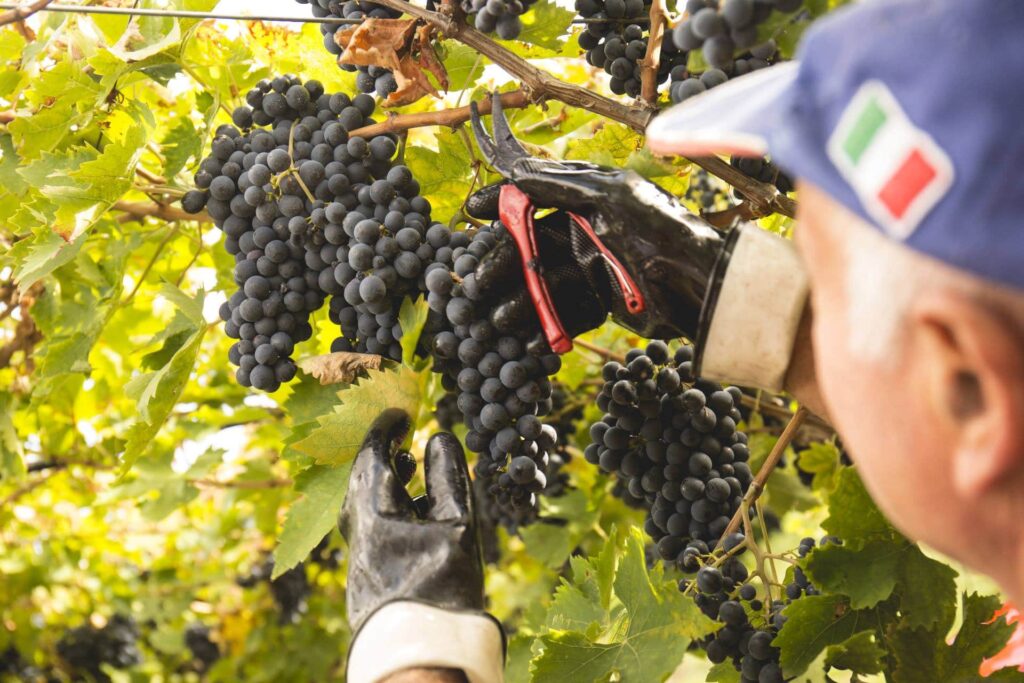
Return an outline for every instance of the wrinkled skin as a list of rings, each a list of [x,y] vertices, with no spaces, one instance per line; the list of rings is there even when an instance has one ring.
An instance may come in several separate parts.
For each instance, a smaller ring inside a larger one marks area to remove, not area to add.
[[[724,246],[725,236],[686,208],[667,191],[630,170],[613,169],[582,162],[546,160],[529,156],[511,135],[498,99],[493,100],[494,140],[486,133],[478,115],[473,118],[474,133],[489,162],[510,182],[526,193],[537,207],[571,211],[589,220],[598,237],[623,265],[637,285],[646,302],[646,309],[638,314],[628,312],[621,297],[611,296],[605,301],[606,309],[620,324],[647,338],[696,337],[701,308],[716,261]],[[477,278],[481,285],[506,280],[517,263],[507,252],[516,248],[510,239],[500,245],[478,266]],[[466,204],[470,213],[482,218],[497,218],[497,192],[492,186],[482,190]],[[580,280],[557,283],[562,287],[574,287],[577,293],[596,289],[592,277],[588,283]],[[573,311],[559,308],[558,312],[571,335],[586,331],[564,319],[573,317]],[[543,264],[570,258],[541,248],[540,253]]]
[[[410,426],[406,412],[392,408],[382,413],[370,427],[353,467],[340,522],[341,531],[349,546],[347,613],[354,632],[381,606],[397,600],[419,601],[446,609],[484,611],[483,567],[465,457],[457,438],[448,433],[436,433],[428,442],[425,456],[426,506],[416,505],[393,470],[392,454]]]

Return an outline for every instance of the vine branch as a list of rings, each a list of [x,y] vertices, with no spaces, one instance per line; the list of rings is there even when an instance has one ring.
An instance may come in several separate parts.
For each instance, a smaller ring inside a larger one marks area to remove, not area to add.
[[[657,88],[658,84],[657,79],[660,63],[660,57],[666,21],[665,16],[664,0],[653,0],[650,9],[650,31],[646,53],[641,63],[641,97],[643,101],[652,106],[656,105],[658,96]]]
[[[778,464],[785,450],[810,412],[805,407],[800,407],[794,414],[755,477],[744,496],[739,508],[733,516],[724,532],[716,548],[720,546],[722,541],[736,531],[746,515],[745,511],[758,499],[763,492],[766,482]]]
[[[212,222],[212,219],[205,210],[197,214],[190,214],[179,208],[154,202],[138,202],[118,201],[113,204],[113,210],[126,214],[120,217],[119,222],[123,223],[134,221],[140,221],[147,217],[157,218],[168,221],[190,220],[195,221]]]
[[[396,133],[419,127],[432,126],[441,126],[454,127],[469,120],[471,113],[469,105],[439,111],[394,115],[390,115],[386,120],[350,131],[349,136],[369,137],[386,133]],[[522,90],[503,93],[500,97],[503,108],[525,108],[529,103],[527,93]],[[491,109],[491,100],[488,98],[479,103],[479,110],[482,115],[489,114]]]
[[[188,482],[201,488],[243,489],[246,490],[255,490],[292,487],[293,481],[287,478],[273,478],[265,480],[249,480],[239,479],[228,481],[222,481],[210,479],[192,479]]]
[[[9,10],[0,15],[0,26],[23,21],[37,12],[42,10],[48,6],[54,0],[38,0],[28,5]]]
[[[625,355],[597,345],[578,338],[573,340],[574,345],[578,346],[601,356],[607,360],[614,360],[624,364],[625,360]]]

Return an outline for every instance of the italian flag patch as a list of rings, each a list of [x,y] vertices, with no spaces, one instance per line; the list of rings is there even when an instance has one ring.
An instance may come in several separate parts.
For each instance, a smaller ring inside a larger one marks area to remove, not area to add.
[[[952,184],[954,175],[952,163],[943,149],[925,132],[914,126],[887,87],[879,81],[869,81],[862,86],[845,110],[829,140],[828,153],[833,162],[858,195],[865,209],[895,238],[904,239],[909,236],[928,213],[944,196]]]

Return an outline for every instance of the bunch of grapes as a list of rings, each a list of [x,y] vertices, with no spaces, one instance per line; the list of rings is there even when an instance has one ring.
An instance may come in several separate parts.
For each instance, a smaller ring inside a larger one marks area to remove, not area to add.
[[[291,357],[295,344],[312,336],[309,316],[331,296],[330,317],[342,330],[331,350],[376,353],[396,360],[402,358],[397,313],[404,297],[426,290],[421,277],[426,264],[436,261],[435,245],[446,246],[447,228],[430,222],[430,209],[408,167],[391,164],[397,148],[393,136],[349,137],[349,131],[373,123],[374,100],[368,95],[327,94],[317,81],[300,82],[295,76],[283,76],[261,82],[247,94],[247,104],[233,111],[234,126],[221,126],[195,178],[197,189],[185,194],[181,206],[193,214],[205,208],[226,236],[225,249],[235,257],[234,279],[240,288],[220,309],[227,335],[237,340],[228,357],[239,368],[235,375],[241,384],[272,392],[296,374]]]
[[[470,238],[467,232],[451,233],[450,246],[451,268],[440,261],[428,266],[425,273],[428,306],[443,319],[444,329],[428,336],[435,371],[441,373],[444,388],[457,394],[457,405],[469,430],[464,440],[468,449],[480,455],[476,467],[477,477],[488,482],[490,493],[502,508],[534,510],[537,495],[546,488],[549,457],[558,439],[554,428],[539,419],[550,412],[552,387],[548,376],[557,373],[562,363],[554,353],[535,355],[527,351],[526,341],[535,329],[517,329],[493,310],[478,288],[473,271],[506,230],[499,222],[478,230]]]
[[[330,306],[330,319],[340,325],[342,336],[332,346],[332,351],[351,351],[380,354],[394,360],[401,360],[400,340],[402,333],[397,317],[403,300],[408,296],[415,297],[425,289],[424,274],[427,266],[437,263],[447,265],[450,261],[449,239],[454,237],[444,225],[430,222],[430,204],[418,194],[419,186],[405,166],[394,166],[384,178],[358,190],[360,204],[343,216],[341,227],[347,239],[336,248],[333,278],[327,280],[328,293],[335,294]],[[338,202],[328,205],[328,211]]]
[[[275,579],[271,579],[274,568],[274,559],[268,556],[261,562],[255,565],[249,575],[236,579],[236,583],[243,588],[251,588],[262,582],[268,582],[271,594],[279,613],[279,622],[283,624],[295,623],[306,610],[307,599],[311,591],[304,562],[298,564]]]
[[[87,675],[96,681],[108,682],[112,679],[101,669],[105,665],[118,669],[126,669],[141,663],[142,659],[136,643],[140,633],[135,621],[128,615],[116,614],[100,629],[88,623],[67,631],[57,644],[57,653],[77,675]]]
[[[690,182],[685,194],[685,198],[699,205],[702,212],[715,211],[723,202],[728,201],[728,190],[705,170],[699,169],[690,174]]]
[[[563,469],[573,457],[568,449],[570,436],[576,432],[576,423],[583,418],[584,405],[572,403],[569,392],[565,386],[556,381],[552,383],[552,392],[551,397],[552,407],[550,415],[543,422],[554,429],[557,436],[554,450],[550,452],[547,470],[547,485],[542,494],[549,497],[557,497],[564,494],[569,486],[569,474]]]
[[[519,17],[529,9],[537,0],[462,0],[461,5],[464,12],[468,15],[474,15],[473,22],[477,30],[486,33],[496,33],[499,38],[509,40],[517,38],[522,29],[522,23]]]
[[[309,561],[326,570],[332,570],[337,569],[343,556],[342,550],[331,546],[331,535],[328,534],[317,544],[310,553]]]
[[[593,442],[585,451],[586,460],[617,476],[633,500],[645,500],[649,513],[644,529],[657,543],[660,557],[686,571],[694,571],[696,558],[718,542],[752,480],[746,434],[737,431],[739,390],[696,379],[692,375],[692,346],[681,346],[672,357],[666,343],[653,340],[644,350],[634,349],[627,354],[625,366],[613,360],[603,367],[604,384],[596,402],[606,413],[602,420],[592,425],[590,431]]]
[[[60,683],[61,680],[52,669],[44,670],[26,661],[22,657],[20,652],[12,645],[0,653],[0,680],[7,681],[19,681],[23,683]]]
[[[669,95],[672,102],[677,103],[728,81],[729,79],[768,67],[778,59],[778,51],[774,40],[768,40],[749,49],[723,67],[711,67],[699,73],[691,72],[685,64],[674,67],[670,74],[671,82],[669,88]],[[673,43],[678,33],[673,34]],[[674,43],[678,48],[680,43]]]
[[[373,18],[397,18],[401,16],[399,12],[365,0],[312,0],[295,0],[301,4],[310,4],[313,16],[318,18],[333,17],[350,19]],[[349,72],[358,71],[356,83],[360,93],[376,93],[380,98],[385,98],[397,89],[397,83],[393,73],[389,70],[379,66],[358,66],[346,64],[339,64],[340,68]],[[320,24],[324,46],[329,53],[340,56],[344,49],[336,42],[336,33],[349,27],[346,25]]]
[[[755,585],[746,582],[747,574],[746,569],[733,555],[721,567],[705,566],[697,571],[694,587],[687,578],[680,582],[680,589],[686,591],[696,587],[695,602],[705,615],[722,623],[720,629],[700,642],[709,660],[716,664],[730,660],[741,675],[740,680],[744,683],[783,683],[784,679],[779,661],[779,650],[771,644],[787,620],[782,612],[787,605],[805,595],[815,595],[819,593],[799,566],[793,568],[793,580],[784,587],[785,599],[765,601],[759,597]],[[798,554],[802,559],[816,546],[814,538],[804,538],[799,545]],[[837,537],[827,536],[821,539],[821,545],[842,543]],[[730,549],[728,542],[723,547]]]
[[[459,409],[456,395],[452,393],[445,393],[438,401],[435,407],[434,414],[439,426],[446,431],[451,431],[455,425],[462,421],[462,415]]]
[[[685,8],[688,16],[674,28],[673,41],[679,49],[687,52],[700,49],[705,62],[712,68],[727,72],[735,68],[734,57],[736,51],[754,48],[758,42],[758,27],[768,19],[774,9],[786,13],[795,11],[802,6],[804,0],[725,0],[720,3],[716,0],[687,0]],[[769,58],[762,54],[752,58],[763,60]]]
[[[588,63],[607,72],[611,77],[609,87],[615,93],[638,97],[641,91],[641,73],[640,62],[645,56],[648,45],[648,37],[650,0],[576,0],[575,8],[582,18],[591,20],[586,29],[578,35],[579,48],[585,50]],[[670,39],[662,42],[657,82],[661,83],[668,79],[674,68],[685,67],[686,54],[680,51]]]
[[[218,646],[210,637],[210,628],[203,623],[193,623],[186,627],[184,634],[184,642],[191,655],[193,669],[201,673],[207,670],[220,658],[221,654]]]
[[[9,646],[0,656],[0,674],[15,676],[19,674],[24,665],[20,652],[13,646]]]
[[[764,183],[772,184],[781,192],[785,194],[795,189],[792,179],[768,159],[737,157],[730,158],[730,165],[742,172],[746,175]],[[745,198],[742,192],[734,188],[733,193],[737,199],[741,200]]]

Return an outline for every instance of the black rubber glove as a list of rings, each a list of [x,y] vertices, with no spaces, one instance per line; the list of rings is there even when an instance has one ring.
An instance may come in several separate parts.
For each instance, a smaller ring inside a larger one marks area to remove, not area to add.
[[[555,212],[535,221],[536,239],[543,266],[543,275],[565,330],[571,337],[595,328],[605,321],[612,307],[616,289],[603,261],[593,258],[594,250],[590,249],[569,213]],[[499,231],[499,240],[475,273],[478,285],[486,300],[494,302],[489,318],[499,332],[510,333],[526,328],[539,328],[532,300],[525,287],[520,256],[516,245],[507,232]],[[492,218],[490,194],[496,195],[500,185],[494,185],[475,193],[467,204],[479,218]],[[529,344],[531,349],[541,350],[546,343],[542,331]],[[493,217],[497,217],[495,203]]]
[[[391,408],[380,415],[371,426],[354,463],[340,522],[341,532],[348,542],[349,556],[346,611],[354,633],[358,632],[367,618],[388,602],[415,601],[454,611],[483,611],[484,599],[482,562],[465,455],[457,438],[448,433],[436,433],[428,442],[425,455],[426,505],[415,503],[393,470],[392,455],[410,426],[406,412]]]
[[[701,309],[719,256],[725,251],[726,236],[687,209],[667,191],[630,170],[613,169],[582,162],[548,160],[529,156],[513,138],[497,99],[492,100],[495,137],[490,139],[477,116],[474,120],[474,131],[482,150],[494,167],[528,196],[538,208],[554,208],[575,213],[589,220],[595,233],[629,273],[646,301],[644,313],[636,314],[627,310],[609,266],[586,241],[572,236],[570,217],[560,212],[538,222],[538,247],[548,286],[565,329],[574,335],[599,325],[603,318],[573,310],[579,301],[600,301],[617,322],[647,338],[697,337]],[[522,268],[511,240],[495,248],[478,266],[476,280],[484,288],[520,281],[511,277],[512,270]],[[470,215],[492,219],[497,217],[498,186],[488,186],[471,197],[466,206]],[[522,292],[501,292],[507,305],[526,308]],[[570,262],[579,266],[556,281],[553,273]],[[562,230],[562,238],[555,239],[551,233]]]

